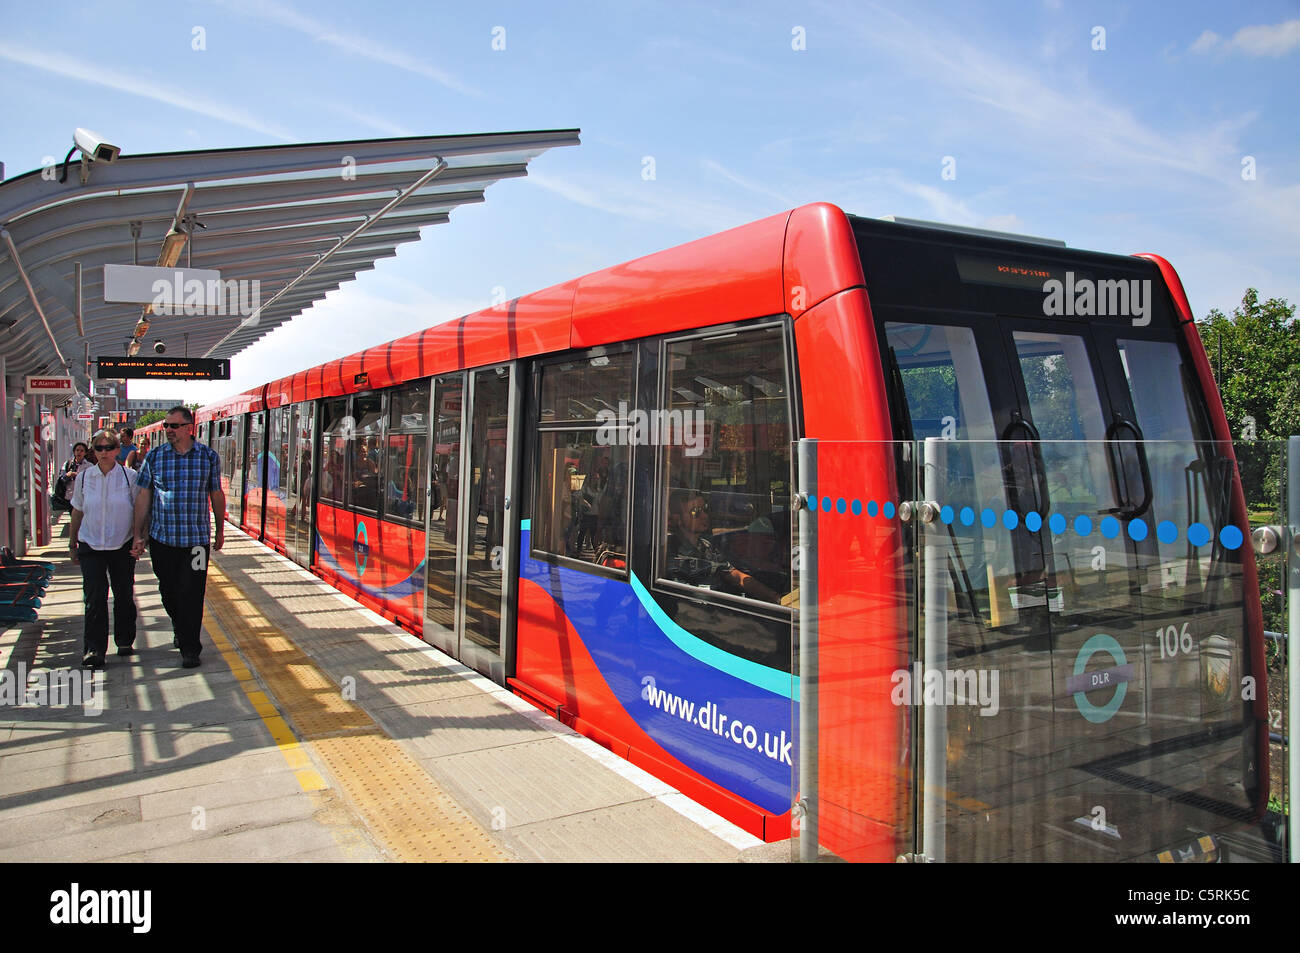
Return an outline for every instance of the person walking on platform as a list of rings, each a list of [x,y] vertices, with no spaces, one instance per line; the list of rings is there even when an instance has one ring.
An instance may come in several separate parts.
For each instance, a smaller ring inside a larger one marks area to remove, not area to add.
[[[172,622],[175,636],[173,644],[181,650],[183,668],[200,666],[202,617],[208,562],[212,548],[220,551],[224,542],[225,498],[220,482],[221,462],[217,452],[193,439],[193,415],[187,407],[177,406],[168,411],[164,424],[166,441],[148,453],[136,479],[139,492],[135,505],[135,544],[132,551],[139,557],[148,548],[164,606]],[[215,540],[210,547],[210,505],[216,517]]]
[[[108,644],[108,591],[111,583],[113,599],[114,637],[119,657],[134,653],[137,612],[133,594],[135,565],[132,544],[136,472],[119,465],[115,457],[119,442],[111,431],[101,431],[92,438],[92,446],[97,455],[98,464],[81,470],[75,477],[70,528],[70,560],[81,567],[85,610],[83,646],[83,667],[95,669],[104,667]]]
[[[130,466],[130,458],[138,448],[133,441],[134,430],[130,427],[122,429],[119,433],[119,442],[120,446],[116,457],[118,462],[126,466]]]

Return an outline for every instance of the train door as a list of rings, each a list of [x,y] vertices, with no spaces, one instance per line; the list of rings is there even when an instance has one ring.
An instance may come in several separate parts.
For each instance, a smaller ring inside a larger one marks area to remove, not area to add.
[[[259,411],[247,415],[248,426],[246,450],[244,459],[246,466],[242,495],[241,526],[250,535],[259,540],[263,538],[263,508],[266,490],[265,472],[266,468],[265,448],[266,426],[266,411]]]
[[[246,414],[227,418],[229,429],[228,439],[229,485],[227,492],[227,514],[230,521],[236,525],[241,524],[244,495]]]
[[[511,570],[517,558],[516,495],[519,446],[516,436],[521,393],[517,365],[511,364],[435,378],[432,390],[433,459],[429,514],[424,633],[428,641],[494,680],[503,681],[511,653],[513,588]]]
[[[291,559],[306,568],[311,562],[312,519],[314,514],[313,497],[313,457],[316,441],[314,431],[315,405],[312,401],[292,405],[287,427],[289,442],[286,469],[282,476],[285,486],[285,547]]]

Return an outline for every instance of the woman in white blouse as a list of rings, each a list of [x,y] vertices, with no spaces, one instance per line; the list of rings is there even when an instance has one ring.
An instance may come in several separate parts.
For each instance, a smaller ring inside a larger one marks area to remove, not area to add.
[[[118,439],[112,431],[102,430],[90,441],[98,463],[77,473],[72,495],[73,510],[70,527],[70,558],[82,571],[85,615],[83,668],[103,668],[108,646],[108,590],[111,583],[114,606],[114,637],[119,657],[134,654],[137,612],[133,596],[135,560],[131,553],[136,472],[117,463]]]

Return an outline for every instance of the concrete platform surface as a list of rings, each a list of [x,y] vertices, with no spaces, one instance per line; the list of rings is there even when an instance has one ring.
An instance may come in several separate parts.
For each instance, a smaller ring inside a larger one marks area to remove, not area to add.
[[[137,568],[138,653],[125,659],[110,653],[106,670],[95,678],[80,672],[82,621],[80,573],[66,558],[67,519],[60,519],[52,546],[31,556],[55,561],[57,568],[38,621],[0,630],[0,862],[304,861],[309,862],[460,861],[785,861],[789,844],[765,844],[331,588],[304,570],[228,526],[226,546],[210,566],[202,667],[183,670],[147,557]]]

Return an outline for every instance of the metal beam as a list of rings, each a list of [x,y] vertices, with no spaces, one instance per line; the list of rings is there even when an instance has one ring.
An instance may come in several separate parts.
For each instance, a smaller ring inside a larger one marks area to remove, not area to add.
[[[65,369],[71,372],[71,366],[63,356],[29,278],[24,268],[16,248],[8,231],[0,227],[0,239],[5,246],[22,282],[26,287],[32,306],[45,328],[56,356]]]
[[[447,160],[437,156],[435,166],[417,179],[414,183],[384,206],[374,217],[356,228],[320,259],[252,315],[240,323],[240,328],[257,325],[262,313],[274,304],[279,297],[309,276],[352,240],[366,231],[370,225],[407,201],[415,192],[448,168]],[[204,356],[209,356],[217,348],[213,348]],[[216,346],[220,347],[226,338]]]

